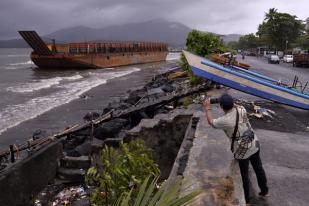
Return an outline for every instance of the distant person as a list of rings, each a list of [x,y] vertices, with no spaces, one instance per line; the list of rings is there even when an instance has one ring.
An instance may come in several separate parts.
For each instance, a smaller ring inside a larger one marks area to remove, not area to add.
[[[268,192],[267,179],[262,164],[260,157],[260,147],[258,139],[253,130],[247,117],[246,109],[242,106],[235,106],[233,98],[228,94],[224,94],[217,100],[220,105],[221,109],[224,111],[225,115],[216,119],[213,119],[212,110],[212,106],[208,98],[204,103],[204,107],[206,111],[206,115],[208,123],[213,127],[217,129],[222,129],[226,134],[230,140],[231,144],[231,150],[234,156],[234,158],[238,160],[243,183],[244,190],[246,202],[248,205],[250,202],[249,179],[248,171],[249,167],[249,160],[256,174],[257,179],[260,190],[259,196],[267,196]]]
[[[242,53],[241,56],[242,54],[242,59],[245,59],[245,53],[243,51]]]

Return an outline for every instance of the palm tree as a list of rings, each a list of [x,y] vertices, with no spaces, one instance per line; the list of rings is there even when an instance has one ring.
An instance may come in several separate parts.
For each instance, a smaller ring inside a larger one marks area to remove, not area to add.
[[[269,13],[265,13],[265,19],[263,20],[268,21],[266,20],[270,21],[273,21],[278,13],[277,11],[278,10],[274,8],[270,8],[268,12]]]

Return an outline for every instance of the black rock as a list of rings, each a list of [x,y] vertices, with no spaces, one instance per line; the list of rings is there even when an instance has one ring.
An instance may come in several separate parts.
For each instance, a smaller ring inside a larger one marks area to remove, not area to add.
[[[81,155],[74,149],[70,150],[67,150],[66,152],[66,156],[73,157],[79,157],[83,155]]]
[[[33,140],[39,139],[45,137],[47,137],[47,132],[43,130],[37,129],[39,130],[35,130],[32,136]]]
[[[152,88],[157,88],[162,86],[168,82],[167,78],[163,76],[159,76],[154,79],[152,80],[154,81],[147,83],[149,84],[146,84],[145,88],[151,89]]]
[[[72,135],[72,137],[71,137],[77,145],[84,143],[87,138],[91,136],[88,134],[86,135]]]
[[[130,106],[131,108],[131,105],[126,103],[123,103],[119,105],[117,109],[120,110],[124,110],[129,108]]]
[[[122,130],[123,131],[121,131],[117,134],[116,138],[119,138],[126,139],[128,135],[127,132]]]
[[[146,113],[145,111],[140,111],[139,113],[142,118],[145,119],[149,119],[149,117]]]
[[[161,114],[165,114],[169,113],[169,110],[166,108],[161,108],[157,109],[154,113],[154,115]]]
[[[85,128],[87,129],[80,130],[76,132],[72,133],[72,136],[89,136],[91,131],[91,129],[89,128]]]
[[[104,140],[104,145],[110,146],[112,147],[119,148],[120,146],[123,142],[123,138],[108,138]]]
[[[72,140],[65,140],[64,144],[64,148],[65,150],[69,150],[74,149],[77,145],[74,140],[75,139],[70,139]]]
[[[106,114],[114,109],[110,104],[105,108],[103,110],[102,115]]]
[[[145,96],[146,92],[146,90],[144,89],[142,90],[137,90],[130,93],[126,101],[128,103],[132,105],[133,105],[137,102],[142,98]]]
[[[75,148],[75,151],[78,152],[79,155],[82,156],[86,156],[90,154],[91,150],[91,143],[89,142],[85,142],[85,143],[80,145]]]
[[[164,93],[164,92],[161,87],[157,88],[153,88],[148,90],[147,94],[150,96],[154,94],[160,94]]]
[[[170,93],[174,91],[175,89],[172,85],[168,84],[165,84],[162,88],[163,91],[167,93]]]
[[[120,131],[120,130],[125,128],[129,125],[129,121],[127,119],[117,118],[115,119],[113,119],[105,123],[103,123],[94,130],[94,137],[99,139],[103,140],[107,138],[112,138],[116,136]]]
[[[96,112],[89,112],[83,117],[84,121],[91,121],[98,118],[99,116],[100,118],[100,114]]]

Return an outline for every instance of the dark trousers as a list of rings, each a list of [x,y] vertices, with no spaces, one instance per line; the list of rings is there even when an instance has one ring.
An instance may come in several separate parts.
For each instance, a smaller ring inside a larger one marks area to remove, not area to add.
[[[245,196],[246,201],[249,202],[250,195],[249,188],[249,176],[248,172],[249,168],[249,160],[255,172],[257,179],[258,185],[262,193],[266,193],[268,192],[267,181],[264,169],[263,168],[262,163],[260,157],[260,151],[259,151],[246,159],[240,159],[239,161],[239,165],[243,183],[243,185]]]

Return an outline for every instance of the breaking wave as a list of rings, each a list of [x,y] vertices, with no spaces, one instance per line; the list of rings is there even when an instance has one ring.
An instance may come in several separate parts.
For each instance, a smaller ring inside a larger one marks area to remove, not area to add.
[[[30,65],[35,64],[30,60],[25,62],[13,63],[7,65],[12,66],[26,65]]]
[[[4,56],[11,57],[29,57],[29,54],[8,54],[10,55],[6,55]]]
[[[75,99],[79,99],[80,95],[88,91],[93,88],[105,83],[109,80],[115,78],[127,75],[134,72],[140,71],[140,68],[128,68],[130,69],[115,72],[89,73],[89,77],[85,78],[81,81],[73,82],[59,86],[60,90],[49,95],[34,98],[22,104],[10,105],[0,111],[0,134],[12,127],[16,126],[25,121],[36,117],[54,108],[59,106],[70,102]]]
[[[4,68],[7,70],[16,70],[23,69],[27,69],[27,67],[13,66],[5,66]]]
[[[178,60],[180,60],[181,56],[181,53],[177,53],[179,52],[175,53],[168,53],[167,57],[166,58],[167,61]]]
[[[37,81],[20,85],[11,87],[9,87],[5,90],[12,92],[23,93],[27,93],[37,91],[43,89],[51,88],[52,86],[59,85],[61,81],[67,80],[68,81],[72,81],[84,78],[80,75],[73,75],[75,76],[67,77],[56,77],[48,79],[44,79]]]
[[[27,66],[31,66],[35,64],[30,60],[29,61],[23,62],[14,63],[8,64],[5,66],[3,67],[7,70],[14,70],[25,69],[29,67]]]

